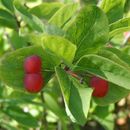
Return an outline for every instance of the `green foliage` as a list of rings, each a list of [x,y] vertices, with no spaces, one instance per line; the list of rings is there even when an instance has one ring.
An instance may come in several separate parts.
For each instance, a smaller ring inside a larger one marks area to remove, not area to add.
[[[130,30],[130,20],[127,2],[127,0],[102,0],[100,4],[98,0],[85,0],[75,3],[71,0],[47,2],[43,2],[40,0],[0,0],[0,129],[9,130],[21,129],[19,130],[37,129],[54,130],[58,129],[67,130],[83,130],[83,125],[87,130],[86,125],[90,120],[98,121],[103,126],[105,130],[114,130],[114,120],[113,111],[116,109],[112,105],[128,95],[130,91],[130,85],[129,81],[130,77],[130,52],[129,37],[123,37],[123,33]],[[30,94],[24,90],[24,78],[25,74],[24,69],[24,60],[30,55],[37,55],[41,57],[42,61],[42,75],[44,78],[44,83],[43,88],[39,94]],[[108,81],[109,87],[108,93],[103,98],[92,97],[93,90],[90,85],[90,80],[93,75],[97,76]],[[118,42],[117,37],[122,40],[123,43],[118,43],[117,47],[114,42]]]

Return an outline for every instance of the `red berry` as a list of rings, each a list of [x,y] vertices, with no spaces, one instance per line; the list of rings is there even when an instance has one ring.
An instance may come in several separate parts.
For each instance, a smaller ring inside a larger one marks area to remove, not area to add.
[[[35,55],[31,56],[30,56],[26,58],[24,64],[24,68],[26,73],[39,73],[41,70],[42,62],[40,57]]]
[[[41,90],[44,83],[42,75],[40,73],[37,73],[33,74],[26,74],[24,80],[25,88],[28,92],[32,93],[36,93],[40,91]]]
[[[108,86],[108,82],[105,80],[95,76],[93,76],[90,81],[90,83],[91,87],[95,90],[93,90],[93,94],[92,95],[96,97],[102,97],[106,96],[106,95],[108,92],[109,87]]]

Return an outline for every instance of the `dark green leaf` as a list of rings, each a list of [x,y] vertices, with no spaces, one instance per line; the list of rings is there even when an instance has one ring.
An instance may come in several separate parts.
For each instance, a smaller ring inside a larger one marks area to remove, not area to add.
[[[4,9],[0,9],[0,26],[2,27],[4,27],[2,26],[7,27],[15,29],[17,28],[17,23],[15,17],[10,13]]]
[[[101,7],[106,14],[107,14],[109,21],[109,23],[112,23],[122,18],[123,16],[124,7],[125,3],[125,0],[102,0]]]
[[[13,2],[13,0],[1,0],[2,3],[5,7],[6,8],[11,11],[14,11]]]
[[[62,69],[58,67],[56,69],[56,74],[60,85],[64,100],[66,109],[66,111],[68,115],[71,119],[71,120],[80,124],[80,125],[84,125],[86,123],[88,112],[90,106],[90,102],[91,98],[92,90],[91,88],[88,88],[86,84],[80,84],[77,80],[73,78],[68,76],[66,72]]]
[[[75,59],[77,60],[78,59],[82,56],[91,52],[94,52],[105,44],[107,44],[106,43],[108,39],[108,30],[109,30],[107,17],[106,16],[98,7],[94,6],[84,6],[86,7],[82,8],[77,16],[69,26],[67,30],[66,37],[72,42],[77,45],[77,50]]]

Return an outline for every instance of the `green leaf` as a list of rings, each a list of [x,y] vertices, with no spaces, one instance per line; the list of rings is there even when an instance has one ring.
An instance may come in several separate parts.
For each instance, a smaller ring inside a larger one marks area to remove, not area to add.
[[[66,38],[68,39],[76,45],[77,45],[77,50],[75,60],[79,59],[82,56],[91,52],[94,52],[105,44],[107,44],[106,43],[108,39],[108,32],[109,30],[107,17],[106,16],[98,7],[94,6],[85,6],[85,7],[81,9],[79,13],[73,21],[69,26],[66,33]]]
[[[6,8],[12,12],[13,11],[14,13],[13,0],[1,0],[2,3],[5,7]]]
[[[53,54],[45,50],[40,46],[31,46],[33,47],[28,47],[20,49],[17,49],[17,50],[5,55],[1,60],[0,63],[0,78],[3,82],[9,86],[17,89],[24,90],[24,85],[23,81],[24,77],[24,70],[23,66],[25,58],[31,55],[37,55],[41,57],[43,62],[42,65],[43,72],[45,83],[46,84],[51,77],[50,77],[53,73],[54,67],[60,63],[60,60]]]
[[[105,129],[106,130],[113,130],[114,128],[114,114],[111,113],[113,112],[108,109],[112,109],[110,108],[114,105],[111,106],[111,105],[107,106],[103,107],[105,106],[97,106],[94,112],[94,114],[93,118],[99,122]]]
[[[34,30],[38,31],[39,32],[43,32],[44,30],[44,26],[41,20],[37,17],[33,15],[30,14],[32,13],[29,13],[25,7],[21,5],[18,1],[15,0],[14,4],[16,9],[17,9],[20,15],[23,19],[30,27],[31,28]]]
[[[6,10],[4,9],[0,9],[0,26],[2,27],[4,27],[2,26],[11,28],[16,29],[17,27],[17,23],[15,17],[10,13]]]
[[[127,89],[130,90],[129,82],[130,76],[130,69],[126,68],[111,60],[107,58],[93,54],[91,54],[89,55],[83,56],[77,63],[75,67],[74,66],[74,71],[78,71],[83,72],[81,71],[86,71],[90,73],[98,76],[109,81],[110,82],[111,82],[119,86],[125,88],[123,89]]]
[[[61,28],[70,20],[73,15],[74,17],[74,14],[76,11],[78,7],[78,4],[69,4],[65,5],[57,11],[49,21],[49,24],[53,24]]]
[[[35,97],[36,99],[36,95],[32,95],[31,93],[21,92],[23,91],[17,91],[15,90],[6,98],[11,99],[24,100],[28,100],[26,101],[30,100],[31,102]]]
[[[80,125],[84,125],[86,123],[88,112],[90,106],[90,102],[91,98],[92,90],[91,88],[88,88],[86,84],[80,84],[77,80],[73,78],[68,76],[66,72],[62,69],[58,67],[56,69],[56,73],[61,89],[65,104],[67,114],[71,119],[71,120],[80,124]]]
[[[102,0],[101,7],[106,14],[107,14],[109,21],[109,23],[112,23],[122,18],[123,16],[125,1],[127,0]]]
[[[7,27],[13,29],[17,29],[17,24],[15,22],[11,21],[8,20],[4,18],[0,18],[0,27]]]
[[[30,9],[29,8],[29,12],[35,15],[40,18],[49,20],[55,13],[55,12],[63,6],[63,4],[58,2],[53,2],[49,3],[45,2],[41,4]]]
[[[115,22],[111,24],[110,25],[110,31],[109,35],[110,39],[114,37],[116,35],[122,33],[126,31],[129,31],[130,29],[130,17],[126,18],[125,18]]]
[[[11,13],[4,9],[0,8],[0,16],[1,18],[5,18],[13,21],[14,20],[15,20],[13,15]]]
[[[125,97],[129,94],[129,90],[123,88],[114,84],[110,83],[109,84],[109,90],[106,96],[102,98],[94,98],[94,100],[97,104],[102,106],[110,104],[115,103]]]
[[[2,111],[7,115],[21,124],[22,124],[28,127],[33,127],[34,128],[38,127],[38,122],[35,117],[34,117],[28,113],[23,112],[23,110],[18,107],[14,106],[15,107],[12,106],[8,107]]]
[[[71,63],[72,63],[73,60],[75,55],[76,50],[76,46],[66,39],[58,36],[51,36],[47,35],[49,36],[44,36],[43,39],[43,43],[42,41],[43,45],[43,48],[48,49],[54,53],[62,59],[63,59],[68,62]]]

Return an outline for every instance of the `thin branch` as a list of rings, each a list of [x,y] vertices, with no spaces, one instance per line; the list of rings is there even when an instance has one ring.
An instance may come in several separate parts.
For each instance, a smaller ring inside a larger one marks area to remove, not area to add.
[[[58,121],[57,126],[57,130],[62,130],[62,126],[61,121]]]
[[[48,126],[46,118],[47,113],[46,115],[46,109],[47,108],[43,107],[43,113],[41,121],[41,130],[43,129],[47,130]],[[41,101],[44,103],[45,102],[44,97],[44,93],[45,92],[41,91]]]

